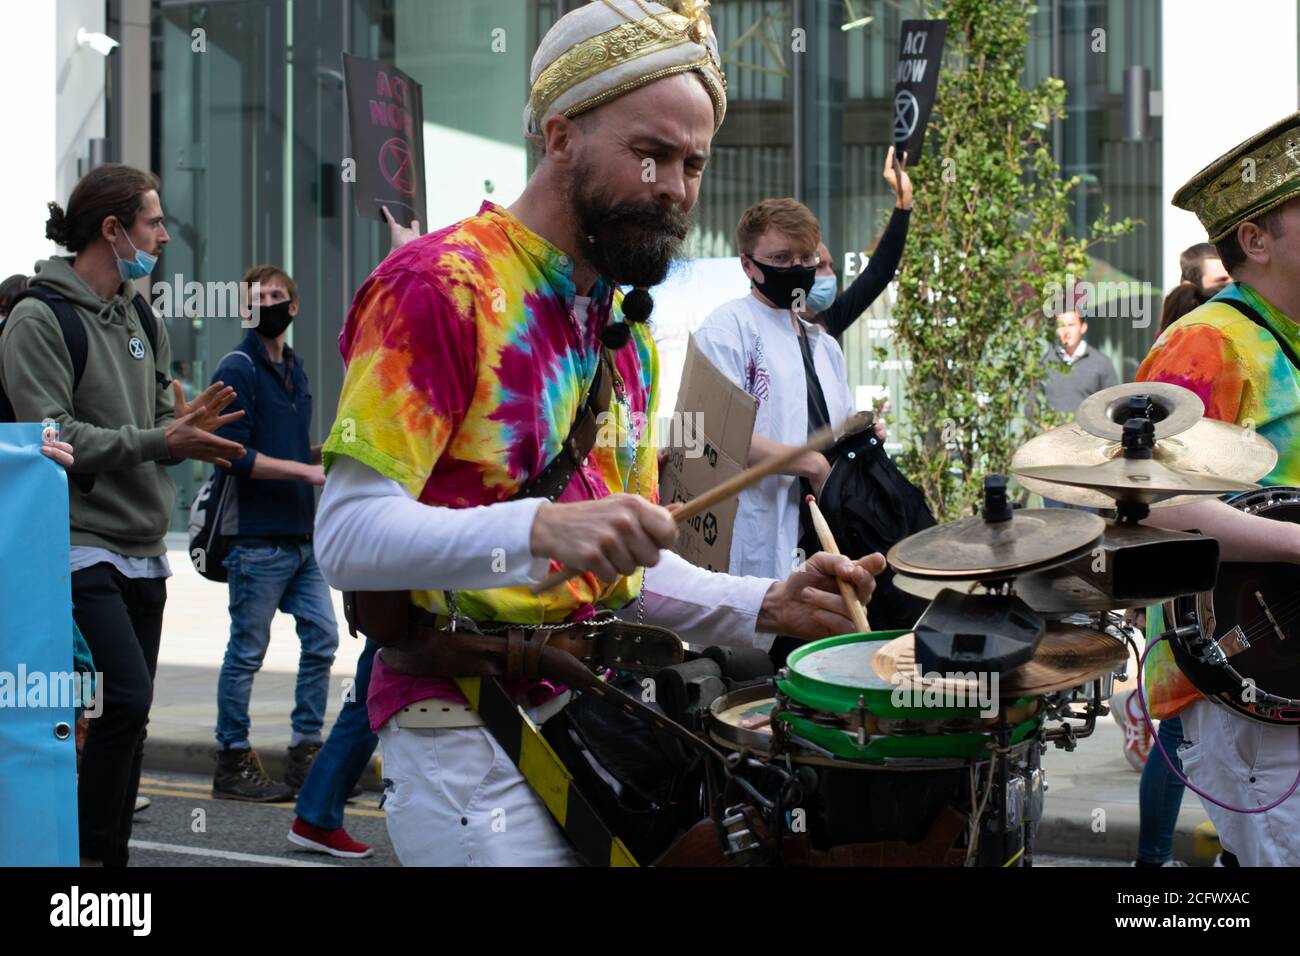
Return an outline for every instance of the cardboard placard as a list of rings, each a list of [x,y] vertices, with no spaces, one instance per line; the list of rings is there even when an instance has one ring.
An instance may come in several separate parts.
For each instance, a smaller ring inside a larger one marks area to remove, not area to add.
[[[689,340],[676,407],[677,420],[690,437],[683,447],[672,447],[661,476],[661,502],[666,505],[676,502],[687,502],[745,470],[756,416],[756,401],[722,374],[699,349],[693,337]],[[674,550],[685,559],[708,571],[728,571],[733,529],[739,501],[734,496],[681,525]]]
[[[358,216],[385,221],[381,209],[386,206],[397,221],[407,228],[415,218],[427,227],[422,97],[421,85],[397,68],[381,61],[366,59],[343,53],[352,154],[356,164],[353,188]]]
[[[894,101],[893,140],[899,159],[906,151],[909,166],[920,162],[924,137],[934,103],[946,34],[946,20],[906,20],[902,22]]]

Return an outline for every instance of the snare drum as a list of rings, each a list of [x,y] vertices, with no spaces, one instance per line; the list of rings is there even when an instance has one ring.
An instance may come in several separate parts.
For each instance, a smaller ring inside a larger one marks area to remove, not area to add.
[[[965,862],[973,791],[984,799],[979,841],[970,861],[979,866],[1026,862],[1042,807],[1043,780],[1037,743],[1042,720],[1040,697],[993,701],[990,715],[978,705],[929,707],[900,700],[894,685],[876,675],[871,665],[874,654],[906,630],[836,637],[806,645],[792,653],[776,683],[742,689],[720,697],[711,707],[708,732],[715,742],[743,755],[737,767],[760,793],[778,793],[780,779],[794,769],[807,786],[796,808],[784,807],[795,834],[793,811],[801,809],[810,845],[819,850],[867,845],[878,850],[877,858],[912,865]]]
[[[871,666],[874,656],[905,630],[833,637],[806,645],[791,653],[778,682],[778,706],[774,718],[783,734],[798,747],[842,759],[899,761],[945,759],[963,761],[988,755],[992,729],[1004,721],[1010,726],[1010,744],[1019,744],[1034,737],[1040,728],[1038,698],[1025,696],[1006,702],[984,693],[977,683],[947,682],[929,692],[882,679]]]

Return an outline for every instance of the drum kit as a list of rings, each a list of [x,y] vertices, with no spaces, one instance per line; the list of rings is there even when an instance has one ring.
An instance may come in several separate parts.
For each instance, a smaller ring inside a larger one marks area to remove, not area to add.
[[[737,802],[760,812],[729,815],[735,862],[758,862],[774,837],[783,862],[1003,866],[1030,865],[1046,787],[1040,759],[1049,744],[1069,751],[1091,733],[1129,659],[1127,640],[1142,637],[1126,610],[1165,604],[1178,614],[1169,626],[1191,621],[1198,598],[1215,591],[1220,552],[1215,538],[1141,525],[1153,510],[1216,496],[1264,494],[1256,484],[1278,461],[1274,447],[1250,430],[1202,418],[1202,401],[1192,392],[1170,384],[1140,383],[1108,388],[1084,401],[1074,422],[1036,437],[1017,450],[1010,469],[1024,488],[1075,508],[1012,508],[1004,476],[987,477],[981,514],[927,529],[898,543],[887,556],[899,588],[931,602],[912,630],[842,635],[802,646],[773,678],[719,696],[709,705],[703,733],[729,754]],[[1236,659],[1209,625],[1181,627],[1175,637],[1179,654],[1211,666]],[[1300,494],[1285,499],[1300,513]]]

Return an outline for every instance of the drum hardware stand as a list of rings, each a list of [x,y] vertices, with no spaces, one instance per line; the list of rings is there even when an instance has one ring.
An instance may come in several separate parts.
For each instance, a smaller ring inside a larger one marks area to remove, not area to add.
[[[759,864],[766,861],[766,850],[758,836],[753,833],[748,819],[743,811],[743,805],[737,805],[726,809],[723,814],[721,824],[725,840],[724,854],[734,862],[736,866],[742,867]]]
[[[786,830],[785,823],[786,807],[795,807],[805,799],[806,792],[816,790],[816,773],[809,768],[794,769],[789,754],[785,754],[784,769],[779,761],[765,763],[752,757],[746,757],[737,752],[727,756],[728,769],[734,770],[743,762],[754,769],[774,774],[778,778],[773,799],[766,797],[742,775],[733,774],[731,778],[753,801],[774,842],[773,854],[769,855],[768,848],[753,832],[744,811],[744,803],[725,808],[721,822],[725,840],[724,853],[739,866],[761,865],[767,863],[779,864],[783,859],[783,841]]]
[[[1130,400],[1130,412],[1132,416],[1125,421],[1121,441],[1124,458],[1137,460],[1152,459],[1155,442],[1155,428],[1150,416],[1150,405],[1142,409],[1138,407],[1141,398],[1135,397]],[[1116,501],[1117,525],[1135,525],[1150,516],[1150,505],[1144,501],[1137,501],[1127,498],[1121,498]]]
[[[1073,711],[1070,700],[1061,700],[1045,714],[1044,720],[1057,719],[1062,721],[1060,726],[1046,729],[1042,736],[1044,752],[1048,741],[1052,742],[1056,747],[1071,752],[1076,748],[1078,740],[1088,737],[1094,732],[1097,718],[1106,716],[1109,712],[1103,679],[1099,677],[1091,682],[1089,698],[1084,702],[1084,712],[1080,714]],[[1132,640],[1134,634],[1141,635],[1136,626],[1112,612],[1103,612],[1098,614],[1094,623],[1096,628],[1122,640]],[[1067,719],[1083,719],[1082,726],[1069,723]]]
[[[1004,716],[995,727],[997,746],[994,760],[997,770],[997,776],[1000,783],[997,818],[998,832],[1001,837],[1011,833],[1010,807],[1014,790],[1010,772],[1009,752],[1011,729]]]
[[[1041,818],[1044,805],[1044,795],[1047,789],[1044,771],[1041,766],[1041,750],[1036,747],[1030,750],[1026,757],[1027,776],[1025,802],[1023,814],[1023,841],[1025,866],[1029,867],[1033,866],[1034,848],[1037,826]]]
[[[1078,740],[1091,736],[1095,729],[1097,717],[1108,713],[1103,697],[1102,680],[1098,678],[1092,682],[1090,698],[1084,704],[1084,713],[1078,714],[1073,712],[1070,701],[1062,701],[1048,711],[1043,720],[1060,719],[1062,723],[1057,727],[1044,729],[1042,736],[1044,747],[1049,740],[1058,748],[1071,752],[1076,749]],[[1077,726],[1068,722],[1067,718],[1080,719],[1084,721],[1083,726]]]

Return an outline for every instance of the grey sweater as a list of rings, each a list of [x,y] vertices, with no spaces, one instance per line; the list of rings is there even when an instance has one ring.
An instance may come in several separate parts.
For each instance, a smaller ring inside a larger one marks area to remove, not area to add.
[[[1118,378],[1114,365],[1108,357],[1090,344],[1082,356],[1069,366],[1059,358],[1059,353],[1054,349],[1048,354],[1046,361],[1051,367],[1043,386],[1043,390],[1048,406],[1059,412],[1074,414],[1084,399],[1096,392],[1118,384]]]
[[[74,304],[83,321],[88,339],[86,370],[74,396],[72,361],[53,311],[42,302],[26,298],[12,310],[0,341],[0,379],[20,421],[38,422],[48,417],[61,422],[61,439],[73,445],[74,472],[95,473],[95,483],[89,495],[70,482],[71,544],[102,547],[127,556],[152,557],[165,553],[164,539],[174,502],[175,486],[164,465],[170,463],[164,428],[174,418],[174,395],[156,382],[155,367],[166,374],[170,366],[170,350],[165,321],[157,320],[158,356],[153,356],[132,301],[136,293],[133,282],[123,283],[113,300],[100,299],[73,269],[70,256],[38,261],[32,285],[48,285]]]

